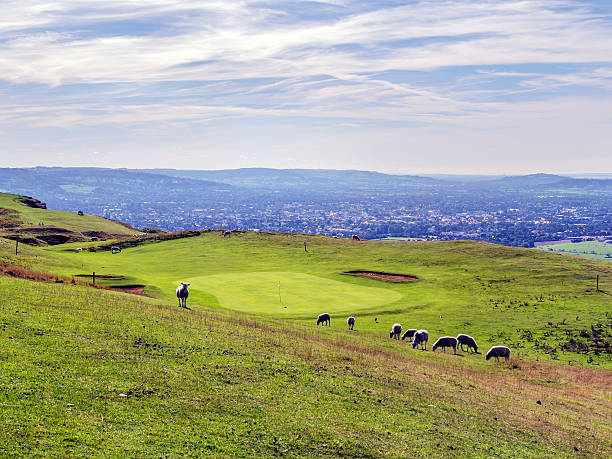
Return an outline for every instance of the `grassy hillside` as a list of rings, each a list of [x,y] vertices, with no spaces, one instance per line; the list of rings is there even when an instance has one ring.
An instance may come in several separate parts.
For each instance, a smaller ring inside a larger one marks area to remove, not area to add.
[[[351,333],[339,326],[323,329],[293,321],[244,314],[205,306],[185,311],[168,302],[67,284],[46,284],[0,276],[0,455],[53,456],[107,455],[112,456],[315,456],[404,457],[408,456],[607,457],[612,450],[611,372],[585,368],[513,361],[508,365],[429,352],[416,352],[361,329]]]
[[[512,248],[470,241],[432,242],[360,242],[314,236],[252,233],[233,233],[232,238],[222,238],[220,232],[212,231],[193,237],[131,247],[113,255],[109,251],[77,252],[74,245],[29,249],[17,257],[5,250],[3,260],[35,269],[44,269],[67,276],[95,274],[110,276],[108,280],[98,278],[97,282],[117,287],[144,286],[144,293],[157,298],[175,301],[174,290],[178,282],[191,282],[189,305],[195,309],[211,306],[297,320],[313,326],[316,314],[330,311],[334,328],[343,328],[348,314],[357,318],[356,328],[384,339],[393,323],[398,322],[406,328],[427,328],[433,340],[439,336],[467,333],[475,337],[483,349],[494,344],[508,345],[516,356],[575,364],[596,365],[612,368],[612,266],[607,263],[573,258],[527,249]],[[396,283],[345,274],[355,269],[414,275],[418,280]],[[598,273],[602,291],[595,291],[595,277]],[[483,357],[468,355],[469,360]]]
[[[75,212],[58,211],[31,206],[40,204],[30,197],[10,194],[0,193],[0,237],[12,237],[19,235],[20,239],[27,242],[44,244],[78,240],[88,240],[90,236],[127,235],[137,234],[136,230],[122,223],[91,215],[79,215]]]

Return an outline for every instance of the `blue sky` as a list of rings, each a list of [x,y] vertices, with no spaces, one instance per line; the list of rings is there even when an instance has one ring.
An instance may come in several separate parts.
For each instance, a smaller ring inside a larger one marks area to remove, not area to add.
[[[121,167],[166,167],[204,169],[247,167],[366,169],[402,173],[451,173],[612,172],[612,1],[501,0],[495,1],[304,1],[94,0],[5,0],[0,18],[0,158],[3,166],[70,165]]]

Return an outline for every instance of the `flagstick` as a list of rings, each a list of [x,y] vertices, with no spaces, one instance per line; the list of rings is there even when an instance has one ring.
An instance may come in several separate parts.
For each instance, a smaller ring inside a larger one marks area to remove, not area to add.
[[[279,303],[282,307],[281,291],[280,281],[278,281],[278,287],[279,299]]]

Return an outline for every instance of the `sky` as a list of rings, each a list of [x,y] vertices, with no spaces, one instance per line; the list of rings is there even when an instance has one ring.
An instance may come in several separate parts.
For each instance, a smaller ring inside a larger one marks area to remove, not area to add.
[[[492,174],[612,172],[612,0],[586,1],[526,0],[460,1],[329,0],[325,1],[75,0],[4,0],[0,20],[0,167],[73,166],[198,169],[219,169],[248,167],[360,169],[394,173],[423,174],[427,173]]]

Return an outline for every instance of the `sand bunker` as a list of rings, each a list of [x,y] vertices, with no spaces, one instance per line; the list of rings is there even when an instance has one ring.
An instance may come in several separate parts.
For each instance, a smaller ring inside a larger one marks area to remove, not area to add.
[[[95,275],[96,279],[121,280],[126,278],[124,276],[106,275]],[[87,278],[92,278],[92,274],[78,274],[74,276],[76,277]]]
[[[362,276],[371,277],[383,280],[391,281],[396,282],[404,282],[417,280],[418,278],[414,276],[381,272],[371,271],[349,271],[345,273],[348,274]]]
[[[147,296],[144,293],[144,285],[125,285],[123,286],[107,286],[106,288],[127,293],[139,295],[143,296]]]

